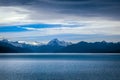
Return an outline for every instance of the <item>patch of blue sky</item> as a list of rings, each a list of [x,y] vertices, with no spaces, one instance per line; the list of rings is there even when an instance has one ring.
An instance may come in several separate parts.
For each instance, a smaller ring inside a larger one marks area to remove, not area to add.
[[[29,31],[29,30],[25,28],[47,28],[60,27],[62,25],[58,24],[25,24],[27,25],[22,25],[8,26],[0,26],[0,32],[16,32],[25,31]]]
[[[26,25],[19,25],[19,27],[23,27],[36,28],[47,28],[60,27],[62,25],[60,24],[28,24]]]
[[[67,25],[63,24],[45,24],[41,23],[39,24],[28,24],[20,25],[6,26],[0,26],[0,32],[14,32],[27,31],[31,31],[36,29],[40,29],[51,28],[57,28],[66,27],[73,28],[83,26],[85,25],[70,24],[65,24]]]
[[[26,29],[15,26],[10,26],[8,27],[0,27],[0,32],[18,32],[25,31],[29,31],[27,30]]]

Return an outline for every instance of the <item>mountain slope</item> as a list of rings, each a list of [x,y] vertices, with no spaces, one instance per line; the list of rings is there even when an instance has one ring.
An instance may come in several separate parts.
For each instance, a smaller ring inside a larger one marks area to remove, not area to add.
[[[15,46],[19,44],[18,43],[9,41],[6,39],[4,39],[0,41],[0,53],[22,53],[20,52],[24,53],[27,52],[31,52],[31,49],[25,47],[24,45],[20,44],[19,45],[19,46]],[[21,45],[22,46],[20,46],[20,45]]]
[[[60,50],[59,52],[66,53],[119,53],[120,51],[120,43],[109,43],[102,41],[104,42],[87,43],[88,42],[79,42],[79,43],[68,46]]]
[[[111,43],[113,42],[109,43],[104,41],[100,42],[96,42],[92,43],[84,42],[84,41],[74,44],[68,42],[62,41],[57,40],[59,39],[54,39],[48,42],[48,44],[36,45],[29,44],[23,43],[19,43],[18,41],[16,42],[9,41],[5,39],[4,39],[0,41],[0,53],[120,53],[120,42],[116,43]]]
[[[72,44],[73,43],[62,41],[57,40],[59,39],[54,39],[50,41],[49,41],[47,45],[54,46],[63,46],[64,47]]]
[[[41,52],[50,53],[55,52],[63,48],[68,45],[69,45],[68,42],[62,41],[57,40],[59,39],[52,39],[54,40],[50,40],[46,45],[43,45],[38,48],[40,50],[37,52]]]

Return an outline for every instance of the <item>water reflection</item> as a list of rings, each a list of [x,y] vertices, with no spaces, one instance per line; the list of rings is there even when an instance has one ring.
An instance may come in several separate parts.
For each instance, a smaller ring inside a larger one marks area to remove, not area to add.
[[[0,79],[3,80],[120,80],[120,62],[118,61],[98,61],[80,60],[35,60],[31,59],[25,60],[11,59],[13,60],[0,60]]]
[[[120,54],[118,53],[4,53],[2,54],[1,52],[0,56],[0,60],[13,60],[11,59],[15,60],[14,59],[19,60],[23,59],[21,60],[31,60],[29,59],[38,60],[106,60],[104,61],[109,60],[107,61],[112,60],[116,60],[120,61]]]

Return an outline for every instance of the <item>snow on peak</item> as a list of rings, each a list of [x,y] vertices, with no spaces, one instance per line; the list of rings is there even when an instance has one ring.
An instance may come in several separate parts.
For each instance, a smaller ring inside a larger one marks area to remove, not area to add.
[[[48,42],[48,45],[54,46],[58,45],[56,46],[67,46],[72,44],[70,42],[60,41],[56,38]]]
[[[22,41],[18,41],[18,43],[26,44],[33,45],[40,45],[40,43],[38,42],[32,42]]]
[[[10,41],[6,39],[2,39],[4,40],[0,40],[2,41],[13,45],[17,47],[22,47],[27,44],[27,45],[36,46],[46,45],[45,43],[44,45],[44,43],[35,42],[29,41],[31,42],[27,41]],[[70,42],[61,41],[56,38],[54,39],[53,39],[47,43],[48,44],[47,45],[54,46],[65,46],[63,47],[73,44]]]
[[[1,41],[5,42],[9,42],[9,40],[7,39],[1,39]]]

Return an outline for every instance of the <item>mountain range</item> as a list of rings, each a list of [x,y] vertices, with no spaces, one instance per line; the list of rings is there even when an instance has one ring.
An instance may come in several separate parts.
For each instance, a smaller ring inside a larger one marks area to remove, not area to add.
[[[82,41],[74,44],[70,42],[61,41],[57,39],[54,39],[50,41],[46,44],[41,43],[37,42],[33,42],[19,41],[15,41],[15,42],[7,40],[8,39],[4,39],[0,40],[0,53],[120,53],[120,42],[115,42],[117,43],[103,41],[101,42],[86,42]]]

